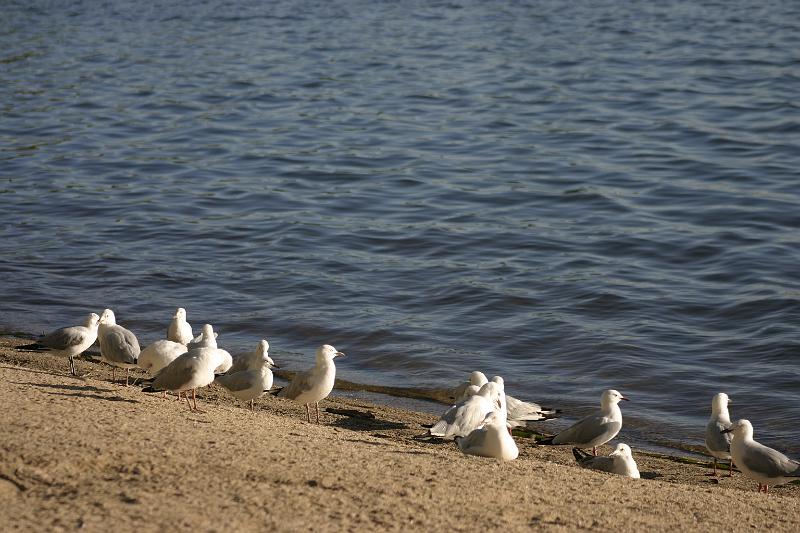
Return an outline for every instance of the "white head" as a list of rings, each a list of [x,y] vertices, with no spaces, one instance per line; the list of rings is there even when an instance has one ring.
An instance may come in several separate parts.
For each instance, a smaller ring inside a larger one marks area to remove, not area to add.
[[[96,328],[98,326],[100,318],[96,313],[90,313],[87,317],[86,322],[85,320],[84,326],[90,329]]]
[[[99,319],[99,324],[111,326],[112,325],[116,325],[115,314],[111,309],[105,309],[102,313]]]
[[[488,426],[502,426],[503,431],[506,431],[506,421],[502,415],[499,411],[492,411],[486,415],[483,421],[483,425]]]
[[[617,443],[615,450],[608,456],[613,457],[632,458],[632,452],[630,448],[627,444],[621,443]]]
[[[486,376],[482,372],[478,371],[473,371],[470,376],[469,383],[478,387],[482,386],[489,381]]]
[[[202,331],[202,345],[208,347],[217,348],[216,335],[211,324],[204,324]]]
[[[184,308],[177,308],[174,315],[174,318],[180,320],[186,320],[186,312]]]
[[[740,419],[732,424],[730,428],[722,431],[722,433],[733,433],[735,439],[739,439],[750,440],[753,438],[753,427],[750,421],[746,419]]]
[[[625,397],[619,392],[616,390],[610,389],[603,392],[601,398],[601,406],[606,407],[618,404],[622,400],[629,400]]]
[[[717,414],[728,413],[728,406],[731,402],[727,394],[723,393],[717,393],[712,400],[712,413]]]
[[[498,385],[499,389],[499,390],[504,391],[504,379],[500,376],[494,376],[491,381],[497,385]]]
[[[268,356],[269,344],[267,340],[263,339],[262,339],[257,346],[256,351],[256,353],[263,356],[266,355]]]
[[[316,352],[316,356],[317,360],[322,360],[331,361],[338,356],[342,357],[346,355],[342,352],[338,351],[332,346],[326,344],[319,347]]]

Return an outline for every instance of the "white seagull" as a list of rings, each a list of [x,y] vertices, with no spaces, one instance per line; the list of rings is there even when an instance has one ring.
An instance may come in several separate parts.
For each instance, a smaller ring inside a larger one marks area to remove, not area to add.
[[[606,443],[615,437],[619,432],[622,426],[622,414],[618,404],[622,400],[629,400],[618,391],[610,389],[604,391],[601,396],[601,407],[600,411],[585,417],[577,422],[567,429],[552,437],[544,440],[538,441],[537,444],[556,445],[572,444],[580,448],[592,448],[593,455],[597,456],[596,447]]]
[[[196,337],[187,343],[187,348],[190,350],[196,348],[208,347],[213,348],[217,348],[217,344],[216,339],[218,334],[213,331],[213,326],[209,324],[205,324],[202,329],[201,333]]]
[[[307,420],[311,422],[309,403],[314,403],[316,408],[317,423],[319,423],[319,411],[318,402],[328,396],[334,387],[336,369],[333,358],[346,355],[327,344],[319,347],[316,351],[316,365],[310,369],[296,374],[289,385],[276,392],[278,396],[293,400],[298,403],[306,404]]]
[[[68,357],[71,374],[77,375],[74,361],[74,357],[81,354],[93,344],[97,337],[100,317],[94,313],[90,313],[83,326],[75,326],[60,328],[50,333],[35,343],[17,347],[23,349],[48,349],[59,355]]]
[[[712,400],[712,409],[710,419],[706,426],[705,439],[705,444],[707,449],[713,458],[713,475],[717,477],[717,459],[726,459],[730,461],[729,466],[729,477],[732,476],[732,472],[733,466],[730,451],[731,433],[721,433],[732,426],[729,413],[728,406],[730,402],[728,395],[724,393],[717,393]]]
[[[459,448],[466,454],[495,458],[504,461],[510,461],[518,458],[519,450],[505,423],[505,420],[500,411],[491,411],[484,419],[481,427],[474,429],[465,437],[456,436],[455,441]]]
[[[723,430],[723,433],[733,433],[730,448],[732,459],[744,475],[753,479],[758,482],[758,491],[768,492],[769,485],[781,485],[800,478],[800,462],[791,459],[780,452],[754,441],[752,424],[746,418],[733,423],[730,428]]]
[[[194,337],[191,326],[186,320],[186,312],[184,308],[177,308],[177,309],[169,325],[167,333],[167,340],[186,345],[194,339]]]
[[[262,360],[266,358],[267,362],[270,364],[270,368],[274,367],[279,368],[270,357],[268,352],[269,348],[268,340],[262,339],[258,344],[254,351],[239,356],[234,359],[232,367],[228,370],[228,374],[242,371],[261,366]]]
[[[260,360],[252,363],[249,368],[236,371],[231,370],[227,373],[216,377],[215,381],[230,392],[235,397],[239,400],[245,402],[249,401],[251,410],[254,410],[254,400],[260,397],[272,387],[273,381],[273,375],[271,369],[273,363],[271,358],[264,353]]]
[[[631,448],[626,444],[622,443],[618,443],[614,451],[606,457],[599,457],[591,455],[584,451],[578,448],[573,448],[573,453],[578,463],[581,467],[612,473],[636,479],[640,479],[640,474],[636,463],[632,456]]]
[[[510,429],[515,427],[526,426],[529,421],[549,420],[557,417],[557,410],[545,408],[536,403],[522,401],[510,395],[506,395],[507,411],[507,425]],[[486,375],[479,371],[473,371],[470,375],[470,379],[460,384],[452,390],[451,397],[454,399],[454,403],[458,403],[470,396],[476,394],[482,385],[488,382]]]
[[[196,348],[178,356],[175,360],[159,371],[150,382],[150,386],[143,389],[143,392],[169,391],[178,393],[191,390],[194,406],[189,404],[190,410],[198,410],[196,400],[196,389],[211,384],[215,378],[214,370],[220,365],[221,355],[219,350],[212,348]],[[189,398],[187,393],[187,403],[189,403]]]
[[[487,415],[494,411],[501,412],[502,406],[499,392],[498,383],[488,382],[482,386],[478,393],[465,399],[449,408],[428,431],[429,436],[451,439],[457,436],[465,437],[476,428],[480,427]]]
[[[129,382],[129,370],[136,367],[137,359],[141,351],[137,338],[130,330],[116,324],[115,316],[112,310],[105,309],[100,318],[98,333],[100,347],[101,359],[112,367],[112,382],[115,382],[115,371],[117,367],[126,368],[126,387]]]

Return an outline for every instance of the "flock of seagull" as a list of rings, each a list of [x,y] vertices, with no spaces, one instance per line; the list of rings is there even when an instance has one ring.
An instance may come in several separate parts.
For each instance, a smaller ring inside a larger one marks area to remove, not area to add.
[[[296,373],[285,388],[273,388],[272,368],[277,366],[268,354],[269,343],[262,339],[254,351],[235,358],[217,345],[217,335],[210,324],[205,324],[199,336],[194,336],[184,308],[178,308],[169,325],[166,339],[159,340],[142,349],[131,331],[117,324],[113,310],[105,309],[101,315],[91,313],[83,325],[57,329],[34,343],[18,347],[24,349],[45,349],[68,358],[71,374],[77,375],[74,358],[98,341],[101,360],[112,366],[112,380],[116,382],[116,368],[126,369],[126,386],[131,368],[142,368],[150,374],[143,392],[175,392],[179,401],[184,394],[190,410],[197,410],[196,389],[216,383],[253,409],[255,400],[267,392],[306,405],[307,422],[311,422],[311,403],[316,407],[316,423],[320,421],[319,404],[333,389],[336,371],[334,359],[345,355],[328,344],[317,347],[315,365],[306,371]],[[557,411],[505,394],[503,377],[496,376],[489,380],[483,372],[476,371],[451,391],[453,403],[421,438],[452,439],[463,453],[509,461],[518,458],[519,451],[510,430],[531,422],[555,418]],[[744,419],[732,423],[729,413],[729,398],[724,392],[713,396],[711,417],[706,427],[705,444],[712,457],[715,477],[718,459],[728,460],[730,477],[735,463],[743,474],[758,483],[758,491],[767,492],[769,485],[781,485],[800,478],[800,463],[754,440],[752,423]],[[599,410],[581,419],[556,435],[536,442],[541,445],[572,445],[575,458],[580,466],[634,478],[641,476],[628,444],[618,443],[611,455],[598,457],[596,448],[614,439],[622,429],[622,415],[619,402],[628,399],[616,390],[610,389],[602,392]]]

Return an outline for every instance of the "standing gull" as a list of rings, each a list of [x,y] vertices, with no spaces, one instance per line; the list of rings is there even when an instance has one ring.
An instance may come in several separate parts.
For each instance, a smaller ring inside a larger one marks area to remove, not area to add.
[[[91,313],[87,318],[84,325],[60,328],[50,333],[35,343],[18,347],[24,349],[40,349],[45,348],[54,351],[57,355],[68,356],[70,369],[72,375],[77,375],[74,361],[74,357],[80,354],[91,346],[95,341],[97,337],[100,317],[96,313]]]
[[[466,454],[495,458],[505,461],[511,461],[518,457],[519,451],[514,439],[509,433],[505,419],[500,411],[491,411],[484,419],[481,427],[474,429],[465,437],[456,436],[455,441],[459,448]]]
[[[732,426],[728,408],[730,401],[728,395],[724,393],[717,393],[712,400],[712,410],[710,419],[706,426],[705,439],[705,444],[707,449],[713,458],[713,475],[717,477],[717,459],[725,459],[729,460],[729,477],[732,476],[733,463],[730,452],[730,443],[733,436],[729,433],[721,433]]]
[[[270,363],[270,367],[274,367],[279,368],[270,357],[268,352],[269,348],[268,340],[262,339],[258,344],[254,351],[241,355],[234,359],[232,367],[228,371],[227,373],[233,373],[254,368],[261,365],[261,361],[266,358],[266,360]]]
[[[143,349],[140,354],[137,360],[137,365],[148,373],[153,376],[182,354],[188,351],[186,345],[168,340],[163,339],[154,342]],[[166,391],[164,391],[164,396],[166,399]]]
[[[273,386],[273,375],[271,369],[273,361],[265,352],[259,360],[251,363],[250,367],[236,371],[231,370],[227,373],[216,377],[215,381],[230,392],[235,397],[239,400],[245,402],[249,401],[251,410],[254,410],[254,400],[260,397]]]
[[[597,457],[589,454],[578,448],[573,448],[573,453],[578,463],[581,467],[607,472],[629,477],[636,479],[640,479],[640,474],[636,463],[632,456],[631,448],[626,444],[622,443],[618,443],[614,451],[606,457]]]
[[[137,359],[141,351],[137,338],[132,332],[123,327],[116,324],[115,316],[112,310],[106,308],[101,316],[98,335],[102,360],[112,366],[112,382],[115,382],[115,371],[117,367],[126,368],[126,387],[129,382],[129,370],[136,367]]]
[[[316,364],[311,369],[295,374],[290,384],[276,392],[278,396],[290,399],[296,402],[305,404],[307,413],[307,421],[311,422],[309,403],[315,403],[316,409],[317,423],[319,423],[319,411],[318,402],[328,396],[334,387],[336,369],[333,358],[346,355],[336,350],[333,346],[325,344],[316,349]]]
[[[219,350],[212,348],[197,348],[180,355],[168,365],[159,371],[150,382],[150,386],[143,389],[143,392],[169,391],[178,393],[191,390],[194,407],[189,401],[187,393],[187,400],[190,410],[198,410],[196,400],[196,389],[211,384],[215,378],[214,370],[220,363],[220,355]]]
[[[768,492],[769,485],[781,485],[800,478],[800,462],[791,459],[780,452],[754,441],[752,424],[747,419],[740,419],[722,433],[733,433],[730,448],[732,459],[743,474],[758,482],[758,491]]]
[[[201,333],[195,338],[188,342],[187,347],[189,350],[196,348],[207,347],[216,348],[217,344],[216,339],[218,335],[213,331],[213,326],[209,324],[205,324],[202,329]]]
[[[593,455],[597,456],[596,447],[606,443],[615,437],[619,432],[622,426],[622,414],[618,404],[622,400],[629,400],[616,390],[610,389],[604,391],[601,396],[601,407],[600,411],[585,417],[557,435],[537,442],[537,444],[554,445],[572,444],[580,448],[592,448]]]
[[[179,343],[185,345],[192,341],[194,337],[191,326],[186,320],[186,312],[184,308],[177,308],[177,309],[169,325],[167,335],[167,340]]]

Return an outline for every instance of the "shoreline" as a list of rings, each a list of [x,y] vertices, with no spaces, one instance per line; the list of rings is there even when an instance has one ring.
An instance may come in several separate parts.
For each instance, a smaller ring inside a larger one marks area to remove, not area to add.
[[[578,468],[569,447],[536,446],[531,439],[515,437],[521,456],[510,463],[464,455],[452,444],[415,440],[437,416],[339,396],[321,402],[323,425],[307,424],[302,405],[266,395],[257,401],[255,413],[243,407],[217,387],[204,389],[198,402],[203,413],[191,413],[184,404],[110,382],[111,368],[79,359],[79,372],[91,371],[85,379],[68,376],[66,358],[13,349],[27,340],[0,336],[0,400],[4,406],[0,420],[0,486],[0,522],[11,524],[13,530],[102,530],[111,519],[122,531],[199,528],[205,531],[224,529],[326,530],[471,529],[478,527],[530,530],[616,529],[623,531],[701,528],[706,531],[728,531],[738,524],[787,531],[800,529],[800,485],[786,485],[758,495],[755,483],[735,471],[733,477],[711,478],[708,466],[633,448],[643,479],[634,480]],[[606,455],[613,447],[606,445],[599,452]]]

